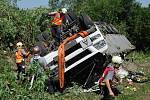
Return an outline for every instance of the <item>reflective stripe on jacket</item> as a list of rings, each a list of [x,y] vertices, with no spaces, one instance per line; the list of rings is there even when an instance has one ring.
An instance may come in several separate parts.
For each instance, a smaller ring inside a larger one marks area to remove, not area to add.
[[[21,50],[17,50],[15,56],[16,54],[16,63],[21,63],[23,60],[23,56]]]
[[[56,13],[52,22],[52,26],[60,26],[62,22],[63,18],[63,17],[60,16],[60,13]]]

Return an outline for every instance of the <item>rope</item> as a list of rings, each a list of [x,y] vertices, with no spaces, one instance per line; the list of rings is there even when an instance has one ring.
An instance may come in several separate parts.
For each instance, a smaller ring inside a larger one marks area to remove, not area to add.
[[[87,36],[88,34],[88,32],[84,31],[77,33],[70,37],[69,37],[64,41],[63,42],[59,47],[58,50],[58,73],[60,88],[62,88],[64,87],[64,68],[65,54],[64,45],[70,41],[74,39],[79,35],[81,35],[83,38]]]

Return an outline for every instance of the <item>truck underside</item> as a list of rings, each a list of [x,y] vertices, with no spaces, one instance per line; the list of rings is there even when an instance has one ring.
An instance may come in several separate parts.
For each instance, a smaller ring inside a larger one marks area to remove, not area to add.
[[[98,53],[89,58],[84,61],[77,66],[71,69],[65,73],[65,77],[67,82],[74,82],[78,84],[79,85],[83,86],[85,88],[89,88],[93,86],[94,84],[95,86],[94,82],[97,82],[100,77],[100,75],[103,73],[101,72],[103,69],[103,65],[105,61],[106,57],[101,53]]]

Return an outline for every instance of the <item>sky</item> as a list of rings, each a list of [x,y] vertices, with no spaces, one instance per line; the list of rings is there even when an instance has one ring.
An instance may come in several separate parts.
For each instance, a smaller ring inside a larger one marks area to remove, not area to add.
[[[34,7],[38,7],[42,6],[43,7],[47,7],[48,5],[48,1],[50,0],[20,0],[19,2],[18,0],[17,6],[20,8],[26,9],[29,8],[30,9]],[[142,3],[142,6],[148,6],[149,3],[150,5],[150,0],[136,0],[141,3]]]
[[[48,5],[48,1],[50,0],[21,0],[17,2],[17,6],[20,8],[27,9],[25,8],[29,8],[29,9],[34,7],[38,7],[42,6],[43,7],[47,7]]]
[[[150,5],[150,0],[135,0],[137,1],[143,4],[141,5],[143,6],[148,6],[149,3]]]

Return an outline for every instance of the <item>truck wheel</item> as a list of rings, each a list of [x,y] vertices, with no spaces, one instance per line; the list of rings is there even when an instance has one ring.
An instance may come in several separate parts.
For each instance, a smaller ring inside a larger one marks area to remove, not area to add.
[[[80,25],[81,29],[86,30],[90,28],[90,27],[94,25],[93,21],[91,19],[88,15],[84,14],[81,14],[79,18]]]
[[[68,15],[71,19],[73,21],[77,19],[77,17],[73,12],[69,12],[67,13]]]

